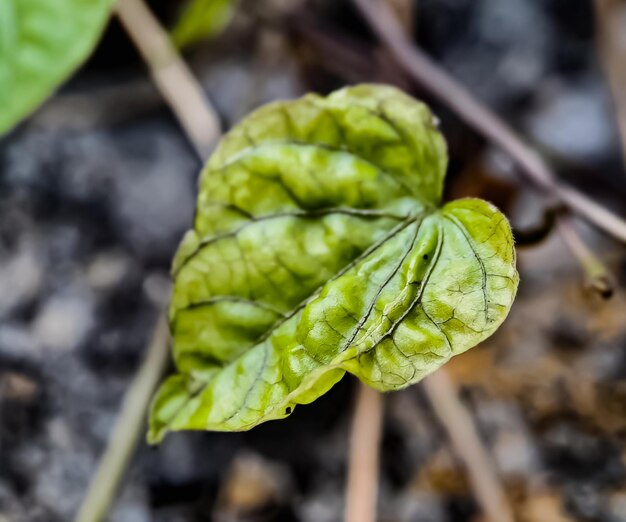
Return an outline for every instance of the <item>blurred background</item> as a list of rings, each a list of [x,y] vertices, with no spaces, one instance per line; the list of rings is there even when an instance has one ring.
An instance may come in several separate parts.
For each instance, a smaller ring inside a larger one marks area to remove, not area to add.
[[[59,522],[73,519],[108,439],[124,395],[142,359],[160,311],[168,301],[170,260],[194,213],[196,179],[202,164],[115,16],[92,57],[42,108],[0,141],[0,522]],[[607,266],[614,283],[613,297],[605,300],[589,287],[580,264],[557,233],[532,246],[519,245],[520,292],[508,319],[495,336],[445,367],[478,429],[516,519],[523,522],[626,521],[626,254],[625,248],[579,221],[575,231]],[[413,41],[540,151],[562,178],[619,215],[626,216],[626,180],[618,122],[618,99],[612,99],[608,76],[624,77],[626,68],[604,44],[612,38],[598,13],[622,2],[575,0],[395,0],[391,3]],[[213,37],[185,43],[181,51],[227,129],[260,104],[313,91],[325,93],[350,83],[369,81],[393,83],[431,104],[450,147],[447,197],[478,195],[495,202],[509,217],[520,235],[543,222],[545,202],[512,168],[510,159],[464,124],[452,111],[426,94],[386,52],[350,0],[240,0],[231,22]],[[347,377],[327,395],[281,422],[265,424],[246,433],[176,433],[154,449],[141,441],[110,513],[113,522],[278,521],[331,522],[342,520],[350,426],[355,382]],[[486,522],[466,470],[421,385],[386,396],[380,470],[379,520],[403,522]],[[148,2],[165,28],[174,27],[185,2]]]

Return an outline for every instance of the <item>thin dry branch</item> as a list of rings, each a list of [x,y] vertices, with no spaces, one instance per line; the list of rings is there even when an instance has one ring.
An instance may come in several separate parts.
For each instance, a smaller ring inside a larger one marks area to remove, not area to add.
[[[490,522],[514,522],[513,512],[509,504],[505,493],[489,455],[483,445],[470,414],[459,398],[455,384],[450,378],[443,367],[424,380],[424,389],[438,418],[446,429],[456,453],[465,465],[474,491],[481,507]]]
[[[74,522],[98,522],[104,519],[117,491],[119,484],[137,444],[144,426],[146,413],[153,394],[167,366],[169,359],[168,343],[169,333],[166,317],[161,315],[158,322],[146,355],[124,398],[122,408],[96,472],[92,477],[85,497]]]
[[[413,25],[414,7],[414,0],[387,0],[387,2],[394,11],[396,16],[402,25],[403,29],[406,34],[412,34],[414,29]]]
[[[599,294],[602,298],[607,299],[613,295],[614,291],[614,278],[608,269],[583,241],[576,232],[571,216],[562,214],[557,217],[557,229],[566,245],[580,264],[586,274],[587,286]]]
[[[626,243],[626,221],[596,203],[580,192],[557,181],[553,173],[542,158],[530,147],[499,117],[478,101],[466,88],[462,86],[425,54],[412,44],[389,6],[381,0],[352,0],[355,5],[393,56],[419,84],[434,96],[453,110],[464,121],[487,139],[506,151],[519,167],[522,174],[556,203],[563,204],[615,238]]]
[[[345,522],[375,522],[376,518],[379,475],[379,451],[382,433],[383,403],[382,394],[359,381],[354,416],[351,430],[348,475],[346,493]]]
[[[608,80],[616,111],[617,122],[621,137],[623,157],[626,163],[626,3],[622,0],[594,0],[598,51]]]
[[[206,159],[221,135],[221,130],[218,116],[203,91],[201,86],[173,46],[166,32],[142,0],[120,0],[116,7],[116,14],[148,66],[155,83],[170,106],[202,160]]]
[[[174,112],[202,161],[206,159],[222,134],[218,116],[203,92],[199,83],[171,44],[167,34],[142,0],[120,0],[116,7],[116,13],[150,69],[153,80]],[[138,441],[145,422],[146,414],[153,394],[166,369],[169,359],[169,329],[166,317],[163,313],[158,322],[144,360],[124,398],[122,408],[97,469],[91,480],[85,497],[76,518],[76,522],[99,522],[105,518]]]

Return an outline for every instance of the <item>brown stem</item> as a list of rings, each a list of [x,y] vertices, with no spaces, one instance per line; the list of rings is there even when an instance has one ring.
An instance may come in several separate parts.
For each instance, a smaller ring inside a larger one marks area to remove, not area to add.
[[[626,162],[626,4],[621,0],[594,0],[595,7],[598,49],[615,105],[618,128],[620,132],[623,156]]]
[[[219,119],[215,111],[205,95],[201,86],[173,46],[166,32],[142,0],[120,0],[116,7],[116,13],[122,24],[149,67],[153,80],[170,106],[201,159],[205,161],[221,135]]]
[[[221,135],[219,120],[213,108],[205,96],[199,83],[171,44],[167,34],[142,0],[120,0],[116,7],[116,13],[148,65],[155,83],[174,112],[201,159],[205,160]],[[122,408],[97,469],[89,484],[87,492],[76,518],[76,522],[99,522],[105,518],[138,441],[145,422],[145,417],[153,394],[166,368],[169,358],[168,342],[169,332],[166,316],[162,314],[156,327],[145,357],[124,398]]]
[[[522,229],[516,228],[513,224],[513,235],[515,239],[515,243],[516,247],[535,246],[545,240],[552,232],[556,224],[557,215],[559,210],[550,206],[545,206],[540,222],[532,227]]]
[[[379,0],[352,0],[380,39],[394,57],[418,83],[434,96],[457,113],[460,118],[486,138],[507,152],[521,168],[520,171],[536,186],[558,202],[563,203],[598,227],[622,242],[626,242],[626,221],[605,209],[581,193],[557,181],[553,173],[541,157],[531,148],[499,117],[483,105],[464,87],[455,80],[426,55],[412,44],[387,4]]]
[[[359,381],[355,409],[351,431],[346,494],[345,522],[376,522],[379,467],[379,451],[382,433],[383,401],[382,396],[379,392],[364,384]]]
[[[153,394],[166,369],[169,358],[168,342],[169,336],[167,321],[164,315],[160,317],[144,360],[125,395],[121,410],[97,470],[92,477],[85,497],[74,522],[98,522],[104,519],[138,441],[144,426],[146,413]]]
[[[455,384],[450,378],[443,367],[424,380],[424,388],[427,395],[437,416],[446,430],[457,454],[465,465],[474,491],[481,507],[490,522],[514,522],[514,516],[499,478],[490,458],[481,441],[472,417],[459,398]]]
[[[402,25],[403,31],[407,34],[412,34],[414,29],[413,18],[415,6],[414,5],[414,0],[386,0],[388,4],[394,12],[396,17]]]
[[[608,269],[583,241],[576,232],[570,216],[562,214],[557,217],[557,228],[563,240],[582,267],[586,275],[587,281],[587,285],[605,299],[609,299],[614,294],[614,280]]]

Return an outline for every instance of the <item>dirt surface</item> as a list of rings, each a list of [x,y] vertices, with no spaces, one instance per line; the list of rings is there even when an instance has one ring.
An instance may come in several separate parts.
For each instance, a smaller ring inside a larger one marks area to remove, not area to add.
[[[112,24],[98,52],[77,77],[25,124],[0,142],[0,522],[52,522],[72,520],[97,462],[169,290],[168,264],[193,214],[199,161],[117,25]],[[581,233],[613,271],[620,287],[608,302],[584,289],[582,271],[558,236],[519,251],[520,292],[509,319],[493,339],[448,364],[491,454],[520,522],[626,521],[626,294],[626,250],[583,225]],[[419,0],[413,23],[417,42],[544,153],[562,177],[626,216],[626,179],[610,99],[594,48],[592,3],[581,0]],[[140,445],[110,518],[112,522],[265,521],[335,522],[341,519],[353,381],[348,377],[324,397],[285,420],[264,425],[246,433],[176,433],[156,448]],[[291,27],[271,27],[242,13],[222,38],[190,51],[188,58],[228,127],[260,103],[313,90],[328,91],[348,82],[370,80],[398,82],[420,97],[420,91],[375,48],[375,41],[347,3],[316,1],[298,9]],[[482,519],[467,477],[419,385],[387,397],[380,490],[380,521],[476,522]],[[443,107],[433,103],[450,146],[449,194],[483,195],[503,208],[518,228],[533,226],[541,214],[542,200],[511,173],[506,157],[478,138]],[[329,51],[328,43],[348,50],[353,60]],[[169,12],[155,5],[167,22]]]

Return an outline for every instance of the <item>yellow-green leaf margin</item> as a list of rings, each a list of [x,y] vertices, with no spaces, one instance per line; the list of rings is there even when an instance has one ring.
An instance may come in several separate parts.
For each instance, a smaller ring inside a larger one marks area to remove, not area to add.
[[[507,219],[492,205],[480,199],[466,199],[440,204],[447,161],[446,146],[428,107],[394,88],[380,85],[362,85],[337,91],[326,97],[309,95],[294,101],[272,103],[254,112],[226,135],[202,172],[195,223],[182,242],[173,264],[174,287],[170,309],[174,357],[178,372],[166,380],[153,401],[148,441],[156,443],[170,430],[244,431],[263,422],[288,416],[298,404],[309,403],[327,391],[348,372],[380,391],[398,390],[419,381],[454,356],[474,346],[493,333],[507,316],[518,286],[513,239]]]

